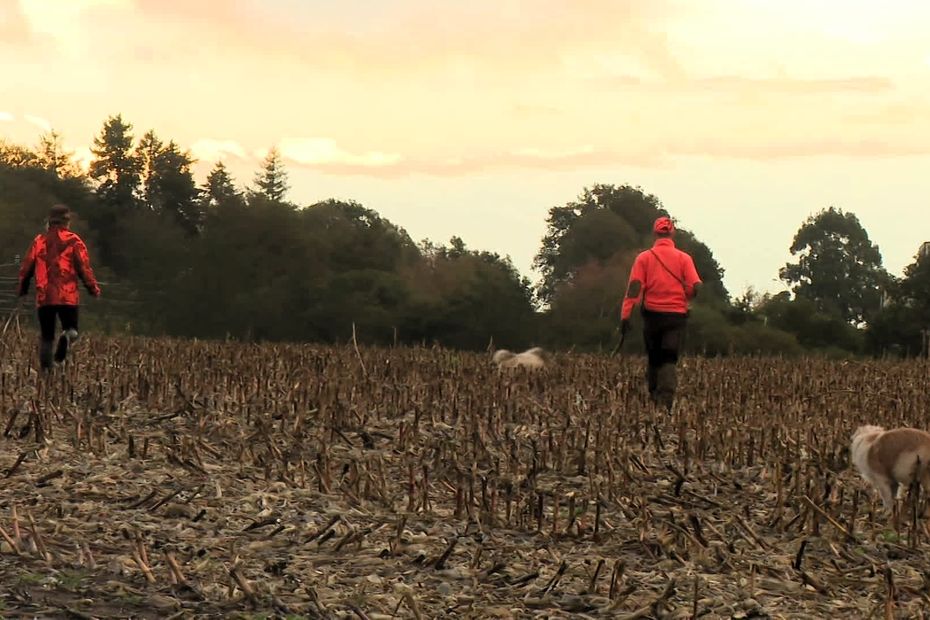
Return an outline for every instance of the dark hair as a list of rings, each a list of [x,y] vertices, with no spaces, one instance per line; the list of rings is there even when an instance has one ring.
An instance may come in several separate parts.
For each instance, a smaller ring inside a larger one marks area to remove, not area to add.
[[[48,225],[66,225],[70,223],[71,215],[70,209],[66,205],[60,204],[55,204],[50,210],[48,218]]]

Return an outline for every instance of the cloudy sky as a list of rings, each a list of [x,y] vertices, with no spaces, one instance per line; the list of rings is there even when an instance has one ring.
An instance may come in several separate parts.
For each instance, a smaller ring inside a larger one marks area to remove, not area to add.
[[[47,127],[54,127],[78,155],[84,154],[107,115],[122,113],[140,135],[148,128],[189,148],[197,156],[200,179],[218,158],[224,158],[241,183],[249,183],[266,149],[277,145],[287,160],[294,201],[303,204],[330,197],[356,199],[402,226],[416,239],[444,241],[456,233],[472,247],[506,253],[529,276],[550,207],[564,204],[595,183],[633,184],[657,195],[671,212],[710,246],[726,270],[726,283],[734,294],[751,285],[764,290],[782,290],[775,279],[796,229],[809,214],[831,205],[856,213],[882,251],[887,268],[899,274],[930,230],[930,3],[913,0],[441,0],[0,0],[0,137],[31,145]]]

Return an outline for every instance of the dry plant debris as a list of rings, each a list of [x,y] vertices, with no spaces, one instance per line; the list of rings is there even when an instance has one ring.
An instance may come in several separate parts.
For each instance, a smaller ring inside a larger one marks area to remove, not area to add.
[[[848,437],[859,423],[930,427],[926,397],[927,363],[878,361],[866,363],[740,358],[683,361],[680,402],[671,415],[645,405],[641,359],[556,354],[553,367],[540,372],[498,372],[487,356],[423,348],[375,349],[88,337],[75,350],[76,357],[44,381],[32,370],[35,334],[9,332],[0,341],[0,613],[7,618],[514,618],[921,618],[930,600],[925,501],[914,488],[893,519],[882,515],[877,498],[848,466]]]

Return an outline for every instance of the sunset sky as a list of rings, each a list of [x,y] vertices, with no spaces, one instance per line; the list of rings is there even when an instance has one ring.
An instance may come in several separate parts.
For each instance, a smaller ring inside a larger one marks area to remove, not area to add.
[[[149,129],[190,149],[198,159],[198,181],[222,157],[242,184],[250,183],[265,151],[274,144],[284,154],[295,203],[306,204],[330,197],[358,200],[406,229],[415,240],[445,241],[457,233],[471,247],[507,253],[527,276],[544,231],[547,209],[568,202],[593,183],[633,184],[657,195],[677,219],[709,245],[726,271],[725,283],[737,295],[750,284],[761,290],[783,290],[775,279],[794,234],[807,215],[831,205],[856,213],[882,252],[887,269],[898,275],[930,232],[930,3],[917,1],[809,0],[0,0],[0,138],[33,145],[43,130],[53,126],[77,154],[84,155],[108,114],[121,113],[139,135]]]

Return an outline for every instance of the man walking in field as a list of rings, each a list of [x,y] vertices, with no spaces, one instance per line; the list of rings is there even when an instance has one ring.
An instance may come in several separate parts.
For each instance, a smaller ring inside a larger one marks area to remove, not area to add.
[[[30,281],[34,275],[36,282],[36,302],[41,333],[39,356],[41,369],[46,370],[51,368],[53,360],[53,347],[57,319],[61,321],[62,333],[54,353],[54,360],[60,363],[67,357],[69,345],[78,339],[78,311],[79,303],[78,280],[81,280],[91,295],[99,298],[101,291],[92,270],[86,246],[82,239],[69,229],[71,214],[67,206],[58,204],[52,207],[49,213],[47,231],[35,237],[22,263],[19,275],[18,295],[23,298],[28,292]]]
[[[640,253],[633,264],[621,312],[621,333],[626,336],[633,307],[641,302],[641,311],[644,321],[644,339],[647,356],[647,381],[650,398],[655,403],[671,411],[677,384],[676,367],[689,313],[689,301],[694,298],[701,283],[691,256],[676,248],[672,238],[676,228],[669,217],[660,217],[654,222],[653,231],[656,239],[652,248]]]

